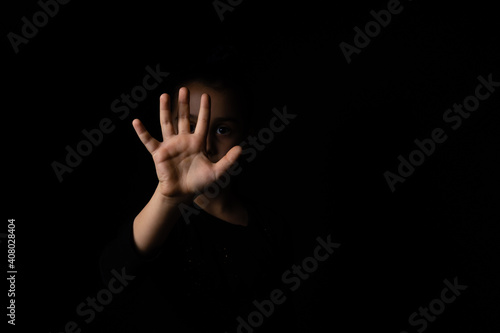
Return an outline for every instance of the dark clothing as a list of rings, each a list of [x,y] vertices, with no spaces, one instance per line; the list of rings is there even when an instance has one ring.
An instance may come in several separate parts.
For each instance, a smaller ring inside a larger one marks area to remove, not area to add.
[[[281,280],[281,275],[294,264],[286,226],[282,220],[266,211],[259,211],[253,206],[248,206],[249,221],[247,226],[233,225],[212,216],[194,204],[193,208],[200,212],[190,216],[190,224],[180,219],[169,235],[161,251],[152,259],[145,260],[137,251],[133,242],[132,223],[128,223],[113,242],[107,247],[101,258],[101,271],[105,285],[113,276],[113,269],[120,273],[125,266],[126,273],[137,277],[120,294],[107,317],[113,319],[116,329],[125,332],[253,332],[294,332],[296,326],[291,294]],[[282,291],[286,300],[283,304],[272,304],[270,293],[276,289]]]

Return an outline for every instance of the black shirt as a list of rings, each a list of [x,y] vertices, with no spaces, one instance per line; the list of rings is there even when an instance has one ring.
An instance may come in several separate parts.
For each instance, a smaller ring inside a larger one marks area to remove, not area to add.
[[[140,256],[135,247],[132,234],[132,223],[128,223],[106,249],[101,258],[101,273],[106,284],[112,276],[113,269],[119,272],[124,268],[129,275],[136,276],[131,284],[125,288],[108,312],[107,317],[117,331],[132,332],[272,332],[283,331],[294,332],[296,326],[292,297],[283,284],[281,276],[293,263],[289,234],[283,220],[268,211],[247,205],[249,217],[247,226],[235,225],[212,216],[193,203],[192,207],[200,213],[190,215],[189,223],[179,220],[169,235],[162,249],[156,257],[147,260]],[[283,293],[284,304],[272,304],[270,295],[273,289]]]

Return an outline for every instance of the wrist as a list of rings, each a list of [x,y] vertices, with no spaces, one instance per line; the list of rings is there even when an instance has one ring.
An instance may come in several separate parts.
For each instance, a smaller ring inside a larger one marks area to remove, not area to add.
[[[162,190],[161,184],[159,183],[153,195],[154,196],[163,204],[170,207],[176,207],[180,205],[182,203],[186,203],[193,200],[194,196],[190,195],[174,196],[166,195]]]

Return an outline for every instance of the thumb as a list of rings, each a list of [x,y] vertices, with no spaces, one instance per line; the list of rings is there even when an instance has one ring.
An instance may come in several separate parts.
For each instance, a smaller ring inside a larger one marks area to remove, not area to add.
[[[215,163],[213,167],[214,169],[215,175],[217,179],[231,167],[237,160],[241,154],[242,150],[242,146],[237,145],[233,147],[225,154],[225,156],[224,157],[220,159],[217,163]]]

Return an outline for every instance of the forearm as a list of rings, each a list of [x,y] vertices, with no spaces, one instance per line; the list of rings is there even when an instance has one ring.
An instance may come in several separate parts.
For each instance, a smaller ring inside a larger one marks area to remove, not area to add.
[[[134,242],[139,252],[145,256],[149,256],[155,253],[163,244],[180,216],[179,204],[184,201],[180,199],[168,198],[161,194],[157,188],[149,202],[137,216],[134,221],[133,226],[133,234]]]

